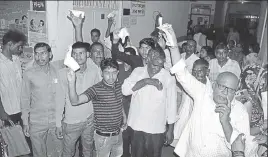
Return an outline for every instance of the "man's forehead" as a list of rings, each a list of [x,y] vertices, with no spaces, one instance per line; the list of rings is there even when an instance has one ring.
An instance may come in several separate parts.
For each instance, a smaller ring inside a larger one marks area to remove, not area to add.
[[[204,68],[208,69],[208,66],[205,65],[200,63],[196,63],[198,64],[194,64],[193,69],[197,70],[202,69],[206,69]]]
[[[84,52],[88,51],[84,48],[76,48],[71,51],[74,53]]]
[[[35,52],[47,52],[47,48],[45,47],[38,47],[40,48],[36,48]]]
[[[92,48],[92,50],[97,51],[103,51],[104,50],[102,46],[100,45],[94,45]]]
[[[216,53],[226,53],[228,52],[224,49],[218,49],[217,48]]]

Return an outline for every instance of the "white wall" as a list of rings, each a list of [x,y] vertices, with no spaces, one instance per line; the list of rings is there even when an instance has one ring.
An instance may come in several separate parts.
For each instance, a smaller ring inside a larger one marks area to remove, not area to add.
[[[188,19],[188,14],[190,5],[190,1],[146,1],[146,9],[145,16],[139,16],[137,19],[137,24],[130,27],[129,30],[131,37],[132,43],[137,47],[139,42],[142,38],[148,37],[153,30],[154,26],[153,11],[160,11],[163,16],[163,22],[172,24],[176,34],[178,37],[186,34],[186,31]],[[74,42],[74,32],[72,24],[66,17],[69,9],[73,9],[73,1],[47,1],[47,12],[48,30],[48,34],[49,44],[52,45],[52,49],[54,56],[54,60],[63,59],[65,55],[67,47]],[[87,42],[89,39],[89,32],[94,26],[89,24],[91,21],[87,21],[89,27],[84,27],[83,32],[83,36]],[[119,13],[124,8],[130,7],[130,1],[123,1],[123,4],[119,8]],[[98,21],[102,23],[101,30],[107,27],[107,19]],[[95,12],[99,13],[103,12],[106,16],[108,12],[103,9],[94,8]],[[87,18],[91,18],[90,12],[94,11],[89,8],[85,8],[89,14]],[[106,32],[102,32],[103,36]],[[117,24],[120,24],[119,20]]]
[[[129,31],[131,35],[131,40],[134,45],[137,46],[139,42],[142,38],[149,37],[151,32],[154,30],[154,19],[153,15],[154,11],[159,11],[162,13],[163,17],[163,23],[168,23],[172,24],[174,30],[177,36],[182,36],[186,35],[186,31],[188,20],[188,13],[190,5],[189,1],[146,1],[145,12],[145,16],[138,16],[137,19],[137,25],[134,25],[130,26]],[[129,8],[130,6],[130,2],[128,1],[124,1],[123,4],[123,8]]]

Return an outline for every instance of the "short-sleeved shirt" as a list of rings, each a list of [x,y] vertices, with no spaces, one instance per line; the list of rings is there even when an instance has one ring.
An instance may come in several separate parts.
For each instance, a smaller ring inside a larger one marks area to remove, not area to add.
[[[94,117],[95,129],[102,132],[113,132],[117,131],[121,128],[123,115],[122,109],[123,107],[123,101],[122,103],[123,96],[121,90],[122,83],[118,81],[116,82],[115,83],[114,87],[109,86],[102,81],[98,83],[89,88],[83,93],[87,96],[89,100],[92,100],[94,113]]]

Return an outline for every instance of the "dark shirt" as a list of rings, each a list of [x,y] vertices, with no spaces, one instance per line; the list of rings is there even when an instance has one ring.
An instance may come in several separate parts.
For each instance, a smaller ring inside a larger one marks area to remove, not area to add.
[[[115,44],[112,44],[112,48],[111,52],[112,54],[112,58],[116,60],[120,60],[128,64],[133,68],[131,69],[135,69],[137,67],[141,67],[145,66],[143,64],[142,57],[137,55],[129,55],[125,53],[119,51],[118,46],[119,43]]]
[[[90,100],[92,100],[94,113],[94,117],[95,129],[102,132],[113,132],[117,131],[121,128],[123,115],[122,113],[123,103],[122,101],[123,97],[121,90],[122,82],[121,84],[118,80],[113,87],[107,85],[102,81],[98,83],[87,89],[84,93],[88,98],[90,102]]]
[[[124,82],[125,79],[130,76],[131,72],[132,72],[131,68],[127,71],[125,71],[124,64],[119,64],[119,73],[118,78],[119,82]],[[130,105],[131,99],[131,95],[127,96],[123,96],[123,105],[126,116],[128,116]]]

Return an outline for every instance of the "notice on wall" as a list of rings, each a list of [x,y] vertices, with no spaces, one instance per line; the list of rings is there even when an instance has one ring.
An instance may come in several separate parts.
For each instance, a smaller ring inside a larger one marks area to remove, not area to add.
[[[46,5],[45,0],[32,0],[32,6],[34,11],[46,11]]]
[[[122,19],[122,27],[130,28],[130,16],[123,16]]]
[[[135,16],[144,16],[145,14],[145,2],[133,2],[132,0],[131,4],[131,8],[130,11],[131,9],[130,15]]]
[[[137,16],[131,16],[130,21],[130,25],[136,25],[137,23]]]
[[[28,17],[29,15],[28,23],[29,27],[28,28],[28,34],[29,46],[33,47],[36,43],[41,42],[48,42],[47,35],[47,27],[46,16],[46,12],[34,11],[28,11]]]
[[[0,40],[1,38],[2,39],[4,34],[10,29],[16,29],[20,31],[25,34],[26,37],[28,34],[27,22],[28,20],[27,13],[30,8],[30,2],[28,1],[0,1]],[[2,40],[1,39],[1,44],[2,44]]]

